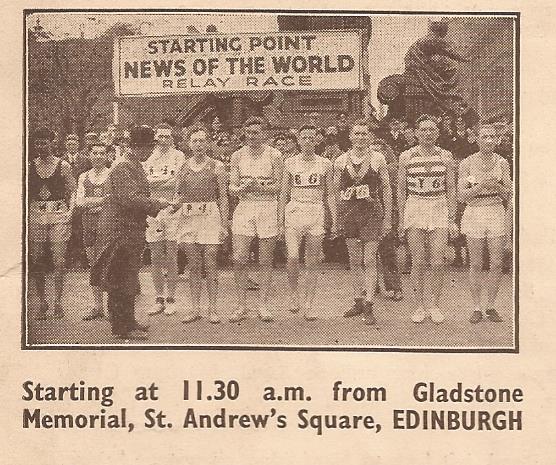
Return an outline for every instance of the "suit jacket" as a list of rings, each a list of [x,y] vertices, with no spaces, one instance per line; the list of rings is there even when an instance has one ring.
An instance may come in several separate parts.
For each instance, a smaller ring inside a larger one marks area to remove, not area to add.
[[[105,182],[105,203],[102,208],[99,219],[97,241],[95,245],[97,252],[97,258],[91,269],[91,284],[99,286],[108,291],[118,289],[128,295],[136,295],[140,289],[138,277],[141,261],[141,252],[144,247],[147,216],[156,216],[161,208],[160,202],[150,198],[150,191],[146,175],[140,162],[124,159],[113,166]]]

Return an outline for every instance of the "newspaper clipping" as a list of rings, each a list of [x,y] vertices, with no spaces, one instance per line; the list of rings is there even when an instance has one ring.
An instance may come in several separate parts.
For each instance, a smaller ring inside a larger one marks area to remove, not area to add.
[[[543,165],[523,144],[525,62],[544,67],[533,93],[550,80],[550,63],[525,44],[522,13],[516,6],[479,10],[387,11],[368,5],[332,9],[231,9],[231,4],[209,9],[156,9],[149,5],[57,5],[11,9],[14,62],[20,61],[22,96],[9,127],[21,122],[21,151],[11,146],[16,171],[4,197],[20,191],[20,234],[21,267],[6,261],[3,272],[14,295],[0,363],[7,375],[3,436],[9,441],[5,463],[50,465],[199,463],[208,464],[294,463],[459,464],[552,464],[549,368],[544,360],[552,354],[539,335],[550,330],[547,295],[533,306],[532,276],[543,286],[551,271],[527,259],[520,231],[535,227],[539,263],[549,260],[540,219],[524,222],[526,200],[531,214],[553,198],[530,187]],[[540,19],[546,49],[552,46],[547,19]],[[549,114],[552,102],[536,114]]]

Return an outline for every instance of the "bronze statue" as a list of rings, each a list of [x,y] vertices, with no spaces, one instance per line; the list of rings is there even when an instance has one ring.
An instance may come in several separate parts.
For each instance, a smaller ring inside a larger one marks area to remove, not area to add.
[[[456,52],[445,38],[448,31],[448,24],[441,21],[434,21],[429,24],[429,32],[410,47],[405,57],[405,74],[388,76],[380,82],[377,93],[379,101],[389,105],[389,115],[404,118],[413,121],[424,113],[439,114],[452,109],[455,104],[463,99],[455,93],[457,82],[457,69],[454,62],[464,62],[469,61]]]

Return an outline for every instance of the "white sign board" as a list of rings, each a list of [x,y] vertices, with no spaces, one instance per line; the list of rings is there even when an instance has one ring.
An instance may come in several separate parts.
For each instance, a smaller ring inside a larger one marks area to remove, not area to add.
[[[145,96],[208,92],[216,92],[270,90],[357,90],[362,88],[362,57],[360,30],[316,31],[228,34],[120,37],[115,39],[114,62],[115,92],[117,96]]]

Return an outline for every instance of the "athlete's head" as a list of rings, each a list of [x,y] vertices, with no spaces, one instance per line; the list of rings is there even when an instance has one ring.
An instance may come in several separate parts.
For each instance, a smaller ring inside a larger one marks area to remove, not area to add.
[[[169,124],[165,123],[161,123],[155,127],[155,137],[158,144],[160,146],[164,149],[167,149],[173,146],[174,142],[172,135],[172,128]]]
[[[39,157],[45,159],[51,154],[52,146],[55,136],[54,132],[48,128],[39,128],[32,133],[31,140],[31,144],[30,151],[33,158]]]
[[[478,129],[478,137],[477,142],[481,151],[481,152],[488,153],[493,152],[495,148],[500,142],[500,137],[497,130],[495,126],[490,124],[481,124]]]
[[[208,131],[205,127],[201,126],[195,126],[189,129],[189,146],[194,155],[205,155],[208,151],[211,144],[211,140],[209,136]]]
[[[107,146],[100,142],[92,144],[90,148],[89,153],[89,157],[91,161],[92,167],[98,169],[104,167],[108,161],[109,157],[107,151]]]
[[[245,144],[252,148],[258,148],[264,143],[265,139],[265,122],[262,118],[256,117],[251,117],[246,120],[243,126],[245,138]]]
[[[350,140],[352,143],[354,149],[363,150],[368,148],[371,140],[371,136],[370,131],[367,120],[359,120],[354,122],[351,128],[350,133]]]
[[[143,125],[133,127],[130,132],[130,140],[131,156],[137,160],[142,162],[147,160],[152,153],[155,144],[154,131],[150,126]]]
[[[314,153],[315,148],[317,144],[317,140],[318,130],[314,125],[303,125],[299,130],[299,143],[302,153]]]
[[[77,153],[79,149],[79,140],[77,135],[75,134],[70,134],[66,136],[65,147],[67,152],[73,154]]]
[[[418,141],[420,145],[430,147],[434,146],[439,136],[439,132],[438,123],[436,119],[432,116],[428,115],[421,115],[417,120],[415,126],[415,134]]]

